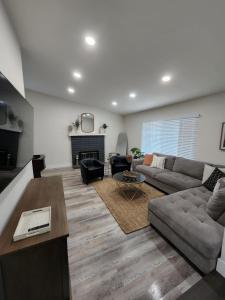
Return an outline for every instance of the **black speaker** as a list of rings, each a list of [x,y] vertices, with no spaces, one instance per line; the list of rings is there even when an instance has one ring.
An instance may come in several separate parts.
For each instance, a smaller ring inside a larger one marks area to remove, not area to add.
[[[34,155],[32,160],[33,170],[34,178],[40,178],[41,176],[41,171],[45,169],[46,168],[45,163],[45,155]]]

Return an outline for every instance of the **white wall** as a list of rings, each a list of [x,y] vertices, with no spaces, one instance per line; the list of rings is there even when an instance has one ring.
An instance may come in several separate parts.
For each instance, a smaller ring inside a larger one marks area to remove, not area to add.
[[[124,126],[123,117],[117,114],[112,113],[96,108],[78,104],[74,102],[60,99],[28,90],[26,90],[27,98],[34,108],[34,150],[35,154],[46,154],[46,164],[48,168],[54,168],[68,166],[72,166],[71,145],[70,137],[68,135],[68,127],[81,113],[88,112],[94,114],[95,129],[95,133],[99,133],[99,127],[105,122],[109,127],[106,134],[105,141],[105,153],[116,151],[115,150],[118,134],[124,130]]]
[[[24,89],[23,76],[21,54],[19,45],[8,18],[1,0],[0,1],[0,37],[1,42],[0,51],[0,70],[11,82],[20,92],[20,93],[24,95]],[[8,186],[0,195],[0,235],[8,219],[16,205],[27,184],[32,177],[32,167],[30,162],[23,170]]]
[[[4,7],[2,1],[0,0],[0,39],[1,43],[0,54],[0,70],[7,78],[17,89],[24,97],[24,85],[23,78],[22,61],[21,56],[20,47],[13,29]]]
[[[196,159],[216,163],[225,164],[225,152],[220,150],[219,149],[220,138],[222,122],[225,122],[225,94],[223,93],[192,100],[156,109],[146,111],[125,116],[125,127],[128,135],[129,149],[134,146],[141,147],[141,138],[142,124],[144,121],[157,120],[163,120],[177,118],[190,114],[195,113],[201,114],[200,123],[200,134],[199,139],[200,147]]]

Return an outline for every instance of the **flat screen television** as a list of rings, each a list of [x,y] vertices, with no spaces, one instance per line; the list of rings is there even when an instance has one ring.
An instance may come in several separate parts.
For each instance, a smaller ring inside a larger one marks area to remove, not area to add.
[[[0,71],[0,194],[7,186],[18,174],[32,158],[33,154],[33,108],[26,100],[7,79]]]

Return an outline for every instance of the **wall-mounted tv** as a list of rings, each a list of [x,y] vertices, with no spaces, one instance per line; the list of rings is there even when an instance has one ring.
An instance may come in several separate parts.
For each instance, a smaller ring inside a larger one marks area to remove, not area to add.
[[[33,108],[14,87],[0,71],[0,194],[7,186],[18,174],[32,158],[33,154]]]

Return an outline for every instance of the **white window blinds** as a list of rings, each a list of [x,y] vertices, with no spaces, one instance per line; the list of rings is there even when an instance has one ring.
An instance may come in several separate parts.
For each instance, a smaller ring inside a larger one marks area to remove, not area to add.
[[[180,156],[191,159],[195,159],[198,146],[199,136],[199,128],[200,120],[199,116],[193,116],[179,119],[169,120],[154,121],[148,122],[143,123],[142,132],[142,151],[146,153],[151,153],[156,152],[178,156]]]

